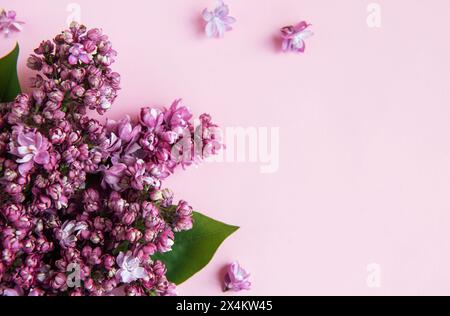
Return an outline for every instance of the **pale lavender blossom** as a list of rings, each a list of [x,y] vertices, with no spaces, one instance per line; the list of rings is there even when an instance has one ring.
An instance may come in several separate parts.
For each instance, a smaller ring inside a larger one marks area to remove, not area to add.
[[[209,11],[209,10],[205,8],[202,13],[202,17],[206,23],[205,30],[207,37],[212,38],[212,37],[221,38],[224,36],[225,32],[232,30],[231,24],[236,23],[236,18],[229,16],[229,10],[228,6],[224,4],[223,0],[219,0],[219,4],[213,11]]]
[[[22,30],[22,25],[25,23],[20,21],[16,20],[16,12],[12,10],[8,11],[0,9],[0,32],[4,34],[5,37],[8,37],[11,32],[18,32]]]
[[[133,257],[131,251],[129,251],[125,254],[121,251],[117,257],[117,263],[120,268],[116,273],[116,275],[119,281],[125,283],[130,283],[139,279],[143,279],[147,274],[144,268],[140,266],[140,261],[138,257]]]

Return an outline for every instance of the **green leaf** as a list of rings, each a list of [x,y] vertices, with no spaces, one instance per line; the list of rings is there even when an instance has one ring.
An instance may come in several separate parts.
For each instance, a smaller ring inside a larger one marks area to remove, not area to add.
[[[129,241],[124,241],[120,244],[119,244],[117,248],[113,250],[113,255],[117,255],[121,252],[127,253],[129,246]]]
[[[157,254],[152,258],[163,261],[167,268],[167,278],[173,283],[180,284],[188,279],[208,264],[217,250],[224,240],[240,227],[228,225],[208,217],[197,212],[194,212],[194,225],[193,229],[183,232],[175,233],[175,242],[171,251],[163,254]]]
[[[21,93],[21,90],[18,78],[17,71],[17,63],[19,52],[19,47],[17,43],[14,49],[7,55],[0,59],[0,102],[10,102],[14,100],[17,95]]]

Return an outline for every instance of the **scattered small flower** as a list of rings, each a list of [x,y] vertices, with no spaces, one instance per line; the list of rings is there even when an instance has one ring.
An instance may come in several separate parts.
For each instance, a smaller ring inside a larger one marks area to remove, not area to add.
[[[238,262],[233,262],[227,267],[227,271],[224,280],[225,286],[224,290],[227,291],[229,290],[234,291],[249,290],[251,286],[251,282],[249,280],[250,274],[240,266]]]
[[[301,52],[302,54],[305,50],[305,40],[313,35],[312,31],[307,28],[311,25],[304,21],[303,21],[295,25],[283,27],[281,30],[283,42],[282,43],[282,50],[286,52],[287,51]]]
[[[213,11],[209,11],[209,10],[205,8],[202,13],[203,19],[207,22],[205,28],[205,32],[208,38],[213,38],[211,37],[222,38],[226,31],[232,30],[231,24],[236,23],[236,18],[229,16],[229,10],[228,6],[224,4],[223,0],[219,0],[219,4]]]
[[[16,20],[16,12],[12,10],[8,11],[2,10],[0,8],[0,32],[4,34],[5,37],[8,37],[11,32],[20,32],[22,29],[23,22]]]

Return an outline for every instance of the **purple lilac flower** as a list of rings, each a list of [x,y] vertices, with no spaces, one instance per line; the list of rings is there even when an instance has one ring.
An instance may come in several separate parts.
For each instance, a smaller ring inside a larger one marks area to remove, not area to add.
[[[282,51],[291,51],[304,53],[305,49],[305,40],[314,34],[307,28],[311,25],[304,21],[292,26],[283,27],[281,30],[283,42],[282,43]]]
[[[193,217],[192,219],[193,212],[192,207],[185,201],[180,201],[177,207],[175,212],[175,216],[174,231],[178,232],[181,231],[186,231],[192,229],[193,225]]]
[[[233,262],[228,266],[226,274],[224,280],[225,287],[225,291],[231,290],[233,291],[250,290],[251,284],[249,280],[250,274],[241,267],[238,262]]]
[[[11,153],[19,157],[20,158],[15,161],[20,164],[18,170],[22,176],[26,175],[33,167],[35,163],[42,165],[48,164],[50,161],[49,148],[49,144],[47,139],[43,137],[41,133],[37,132],[31,132],[25,133],[22,131],[20,131],[17,137],[17,145],[12,144],[12,148]]]
[[[3,33],[6,38],[12,32],[18,32],[22,30],[22,25],[25,23],[20,21],[16,20],[16,12],[11,10],[9,11],[1,10],[0,8],[0,32]]]
[[[202,17],[206,23],[205,30],[206,35],[210,38],[215,37],[219,38],[223,37],[226,31],[232,30],[231,24],[236,23],[236,18],[229,16],[229,10],[228,6],[224,4],[223,0],[219,0],[219,5],[212,11],[207,10],[209,9],[204,9],[202,13]]]
[[[88,64],[90,63],[92,59],[92,55],[91,55],[86,51],[84,46],[82,44],[76,43],[69,50],[70,56],[69,54],[68,61],[71,65],[75,65],[79,62],[84,62],[82,63]],[[92,44],[92,41],[88,43]]]
[[[55,234],[56,238],[60,240],[60,245],[63,247],[74,247],[77,240],[77,234],[81,231],[86,230],[88,229],[88,225],[86,223],[82,222],[78,222],[78,223],[74,220],[70,221],[68,221],[63,224],[61,228],[56,230]]]

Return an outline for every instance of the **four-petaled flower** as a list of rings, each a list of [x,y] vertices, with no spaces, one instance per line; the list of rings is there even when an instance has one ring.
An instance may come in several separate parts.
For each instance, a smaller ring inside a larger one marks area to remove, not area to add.
[[[116,273],[116,275],[119,281],[125,283],[130,283],[143,278],[147,275],[145,269],[140,266],[140,259],[137,257],[133,257],[131,251],[129,251],[125,254],[121,251],[117,257],[117,263],[120,268]]]
[[[313,34],[311,30],[307,29],[310,25],[307,22],[303,21],[295,25],[283,27],[281,30],[283,40],[282,45],[282,51],[292,51],[304,53],[305,49],[305,42],[304,40],[312,36]]]
[[[80,232],[88,229],[88,224],[85,222],[78,222],[74,220],[70,220],[72,221],[67,221],[63,224],[61,228],[57,230],[56,234],[58,238],[60,241],[60,245],[64,248],[70,247],[74,247],[76,242],[77,242],[77,234]]]
[[[220,5],[213,10],[215,11],[209,11],[208,9],[204,9],[202,13],[203,19],[207,22],[205,27],[205,31],[206,35],[210,38],[215,37],[219,38],[223,37],[225,32],[232,30],[231,24],[235,23],[236,19],[228,15],[229,14],[229,10],[228,6],[224,4],[222,0],[220,0]]]
[[[69,64],[74,65],[75,65],[80,61],[86,64],[90,63],[92,59],[92,55],[87,52],[86,52],[85,48],[82,44],[78,43],[75,43],[69,50],[70,56],[69,54],[68,60]]]
[[[0,32],[2,32],[5,36],[5,37],[9,36],[10,32],[18,32],[22,30],[22,24],[24,24],[24,22],[18,21],[16,19],[16,12],[11,10],[12,11],[8,11],[2,10],[0,8]]]
[[[48,140],[44,137],[39,132],[35,132],[23,133],[21,130],[18,135],[17,142],[19,146],[13,146],[11,153],[21,157],[15,161],[20,164],[19,167],[19,171],[21,175],[26,175],[33,167],[35,163],[42,165],[48,164],[50,160],[50,155],[48,151],[49,145]]]

